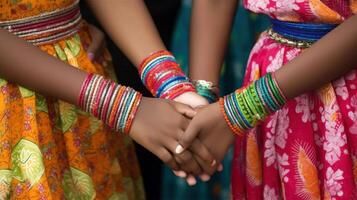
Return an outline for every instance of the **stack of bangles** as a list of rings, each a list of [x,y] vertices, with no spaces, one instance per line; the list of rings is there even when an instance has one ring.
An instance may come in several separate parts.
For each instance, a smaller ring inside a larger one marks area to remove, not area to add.
[[[104,122],[110,127],[114,129],[123,133],[129,133],[131,126],[135,116],[137,110],[142,97],[142,95],[131,88],[123,86],[117,84],[111,80],[105,79],[101,76],[92,74],[89,74],[83,83],[80,93],[78,97],[78,105],[85,111],[91,114],[100,119]]]
[[[173,55],[169,52],[165,50],[161,50],[163,51],[158,51],[151,54],[143,60],[139,67],[139,72],[142,80],[144,84],[155,97],[166,99],[173,99],[182,94],[189,91],[195,92],[195,88],[189,80],[185,75],[176,61]]]
[[[217,101],[219,96],[219,88],[211,82],[204,80],[193,80],[192,82],[198,94],[203,97],[206,98],[209,103],[213,103]]]
[[[275,79],[270,72],[263,77],[244,88],[240,89],[233,93],[224,97],[219,100],[222,112],[226,121],[231,129],[235,134],[242,135],[245,131],[250,129],[256,126],[260,121],[264,120],[267,116],[276,111],[280,109],[286,102],[286,98],[280,89]]]

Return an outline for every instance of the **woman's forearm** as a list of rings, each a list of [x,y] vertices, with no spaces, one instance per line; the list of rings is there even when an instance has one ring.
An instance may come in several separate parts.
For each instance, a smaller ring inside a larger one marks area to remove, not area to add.
[[[0,78],[2,78],[43,94],[62,99],[74,104],[76,100],[83,82],[87,74],[43,52],[38,48],[13,35],[4,30],[0,29]]]
[[[166,49],[162,41],[150,15],[143,1],[141,0],[103,0],[99,1],[95,0],[87,0],[87,2],[101,23],[104,28],[111,38],[121,49],[133,63],[137,67],[146,56],[154,51]]]
[[[217,84],[219,80],[219,76],[224,57],[225,50],[229,37],[238,1],[234,0],[216,1],[218,0],[194,0],[192,3],[192,11],[190,31],[190,60],[189,64],[190,68],[190,79],[196,80],[203,79]]]
[[[349,71],[357,67],[357,14],[340,25],[334,30],[332,31],[295,59],[284,66],[284,67],[275,72],[276,79],[283,92],[288,98],[292,98],[301,94],[307,91],[313,90],[332,80],[337,78],[343,75]]]

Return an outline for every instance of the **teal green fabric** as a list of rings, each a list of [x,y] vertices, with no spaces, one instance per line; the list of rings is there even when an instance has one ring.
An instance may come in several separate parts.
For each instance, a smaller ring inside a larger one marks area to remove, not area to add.
[[[269,26],[269,19],[263,16],[258,16],[247,11],[240,5],[235,19],[221,76],[220,88],[221,96],[230,93],[241,86],[245,70],[245,66],[251,49],[258,35]],[[197,185],[190,188],[184,180],[176,177],[169,168],[164,167],[163,171],[162,194],[162,200],[225,200],[230,199],[230,186],[232,155],[232,151],[230,151],[223,161],[224,171],[220,173],[215,174],[208,183],[204,183],[199,180]],[[188,59],[189,20],[190,22],[191,0],[184,0],[179,15],[173,38],[171,50],[182,67],[187,73]]]

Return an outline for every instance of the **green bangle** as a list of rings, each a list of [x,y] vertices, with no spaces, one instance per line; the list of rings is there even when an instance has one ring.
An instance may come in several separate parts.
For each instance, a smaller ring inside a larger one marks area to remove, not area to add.
[[[238,103],[235,97],[237,95],[234,93],[232,94],[227,96],[227,100],[228,106],[229,106],[231,111],[233,112],[233,116],[236,116],[237,124],[239,124],[242,129],[248,129],[248,127],[247,125],[242,118],[243,117],[238,110]]]
[[[241,93],[237,94],[236,93],[236,97],[238,105],[238,109],[240,109],[244,117],[248,123],[248,127],[252,127],[252,120],[253,122],[252,116],[249,112],[249,111],[246,104],[245,105],[243,94]]]
[[[252,118],[252,124],[253,126],[258,122],[256,121],[260,120],[260,116],[256,109],[256,105],[255,107],[254,104],[250,98],[248,92],[249,94],[249,90],[247,88],[242,92],[243,94],[244,100],[246,104],[250,111]]]
[[[266,111],[262,101],[261,100],[258,95],[258,93],[255,88],[256,82],[255,83],[249,86],[248,91],[249,89],[249,91],[248,95],[249,94],[253,100],[253,101],[257,106],[257,110],[259,111],[259,115],[262,116],[267,116],[268,114],[268,112]]]
[[[284,101],[282,97],[281,97],[277,87],[274,82],[272,78],[272,77],[271,73],[268,73],[267,76],[268,81],[269,85],[272,90],[272,92],[274,96],[278,101],[280,105],[279,106],[285,105],[284,104],[285,102]]]

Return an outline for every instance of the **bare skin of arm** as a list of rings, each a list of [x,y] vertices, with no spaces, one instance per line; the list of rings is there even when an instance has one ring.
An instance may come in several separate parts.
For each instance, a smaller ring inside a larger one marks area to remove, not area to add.
[[[43,94],[65,100],[73,104],[76,104],[76,100],[83,82],[87,75],[88,74],[67,64],[43,52],[38,48],[20,39],[4,30],[0,30],[0,77],[29,88]]]
[[[87,2],[104,28],[111,38],[123,51],[133,64],[138,67],[140,63],[146,56],[155,51],[166,49],[162,41],[150,15],[143,1],[141,0],[120,0],[119,4],[117,0],[103,0],[99,1],[95,0],[87,0]]]
[[[234,17],[238,2],[237,0],[227,0],[223,1],[215,0],[196,0],[192,2],[192,11],[190,33],[190,58],[189,62],[190,70],[190,78],[193,80],[206,80],[218,85],[220,72],[224,57],[225,51],[229,37]]]
[[[309,91],[314,90],[356,68],[357,64],[357,14],[340,25],[296,58],[275,72],[275,76],[278,83],[286,97],[290,99]],[[204,138],[203,142],[216,157],[218,161],[223,157],[225,150],[230,143],[229,140],[223,142],[221,138],[231,138],[233,142],[232,134],[226,124],[220,111],[218,103],[215,103],[203,108],[195,117],[191,122],[180,142],[181,146],[188,147],[192,139],[197,137]],[[219,145],[214,141],[218,140],[222,141]],[[201,57],[206,58],[209,56],[200,54]],[[224,46],[219,50],[224,52]],[[222,127],[218,132],[217,129],[218,126]],[[209,122],[214,122],[214,126]],[[207,20],[205,23],[209,23]]]
[[[83,82],[87,75],[87,73],[71,66],[43,52],[38,48],[18,38],[12,34],[0,29],[0,77],[8,81],[18,84],[42,94],[67,101],[72,104],[76,104],[78,95]],[[149,98],[143,98],[139,108],[130,133],[131,137],[158,156],[166,163],[175,169],[179,169],[177,164],[169,152],[175,150],[175,144],[178,139],[178,135],[182,134],[189,121],[181,114],[193,116],[193,110],[187,106],[162,100],[156,100]],[[191,166],[187,169],[195,170],[199,170],[197,163],[196,166]],[[152,116],[153,120],[147,120],[147,116]],[[152,113],[157,113],[158,115],[154,117]]]
[[[37,48],[9,33],[4,30],[0,30],[0,77],[28,88],[45,95],[54,97],[76,104],[78,94],[87,73],[79,70],[43,52]],[[137,141],[144,141],[148,142],[147,138],[152,138],[153,141],[148,143],[141,143],[148,149],[149,149],[172,167],[178,169],[169,151],[173,152],[175,147],[175,142],[188,124],[184,121],[179,113],[192,112],[186,107],[180,111],[175,104],[160,100],[151,100],[144,98],[140,106],[132,128],[131,137]],[[149,36],[137,43],[131,38],[136,35],[125,31],[121,34],[123,41],[129,41],[122,46],[123,52],[130,52],[130,57],[134,63],[138,63],[142,58],[154,49],[164,49],[161,41],[155,31],[153,38]],[[196,162],[184,162],[191,160],[192,156],[188,151],[185,157],[181,159],[183,163],[188,163],[186,169],[191,172],[197,174],[201,172],[200,168]],[[113,30],[118,25],[121,29],[135,31],[130,28],[132,26],[143,26],[138,31],[142,33],[146,32],[144,24],[130,24],[126,23],[125,26],[120,26],[120,21],[113,25]],[[157,111],[158,107],[162,107],[162,113],[154,120],[147,121],[146,117]],[[139,13],[138,8],[129,6],[127,9],[134,9],[125,12],[128,13]],[[111,5],[123,4],[125,8],[125,1],[113,1]],[[146,126],[152,128],[146,131],[147,134],[142,134],[141,129]],[[167,123],[162,123],[163,117],[170,119]],[[180,120],[173,122],[175,115]],[[167,141],[167,137],[171,138],[170,145]],[[196,152],[204,150],[202,146]],[[132,41],[135,45],[129,45]],[[203,157],[209,158],[206,151],[206,156]],[[139,56],[134,56],[137,52]],[[171,131],[174,129],[178,131]],[[112,12],[117,13],[118,11]]]
[[[335,29],[321,39],[299,56],[288,63],[283,67],[275,72],[276,79],[287,98],[293,98],[305,92],[316,89],[326,83],[343,75],[349,71],[357,67],[357,14],[340,25]]]
[[[353,16],[328,34],[299,56],[275,72],[276,78],[283,92],[288,98],[292,98],[310,90],[313,90],[355,68],[357,64],[357,16]],[[233,0],[229,1],[203,0],[196,0],[193,4],[190,51],[191,62],[190,67],[191,76],[195,78],[217,80],[219,73],[218,67],[222,64],[224,50],[225,50],[234,12],[234,8],[228,8],[228,4],[234,7],[238,1]],[[229,22],[222,22],[225,20]]]
[[[105,0],[101,1],[91,0],[86,1],[93,11],[102,25],[113,41],[117,44],[136,67],[139,67],[140,62],[149,54],[156,51],[166,49],[162,41],[150,15],[143,1],[141,0],[121,0],[119,4],[117,0]],[[192,92],[187,92],[177,97],[175,101],[187,104],[193,107],[207,104],[207,101],[202,97]],[[191,151],[198,154],[200,148],[202,151],[202,145],[200,145],[199,140],[196,140],[196,145],[193,145]],[[191,169],[196,168],[197,164],[193,161],[187,162]],[[201,167],[204,168],[211,173],[213,168],[210,169],[209,165],[205,167],[203,162],[200,162]],[[187,157],[185,158],[179,156],[175,158],[179,161],[181,160],[188,161]],[[196,175],[198,171],[194,170]]]
[[[191,80],[204,80],[209,81],[216,85],[219,83],[219,78],[221,69],[223,62],[225,51],[229,38],[230,32],[238,2],[238,0],[227,0],[223,1],[215,0],[196,0],[192,2],[192,10],[190,31],[190,49],[189,72]],[[201,129],[199,138],[210,150],[216,158],[218,162],[223,159],[223,157],[228,148],[233,141],[234,137],[227,125],[222,123],[215,126],[204,128]],[[190,136],[191,132],[186,132],[180,143],[187,148],[191,142],[186,142],[183,140],[191,140],[196,136],[194,135]],[[200,126],[202,127],[209,124],[215,125],[216,123],[215,119],[210,121],[202,119]],[[221,138],[211,137],[212,133],[220,133]],[[215,114],[220,114],[219,109],[211,110]],[[212,114],[206,111],[205,115],[210,115]],[[192,122],[196,121],[198,116],[197,115]],[[208,110],[206,108],[202,108],[202,111]],[[220,144],[216,142],[220,140]],[[203,113],[198,111],[198,114]],[[217,148],[213,149],[216,145]]]
[[[136,67],[139,67],[141,61],[151,53],[160,50],[166,50],[152,19],[145,5],[143,0],[120,0],[119,4],[117,0],[104,0],[100,1],[94,0],[88,0],[86,1],[93,11],[104,28],[116,45],[122,49],[125,54]],[[200,96],[192,92],[187,92],[177,97],[175,101],[187,104],[194,107],[207,104],[206,100]]]

